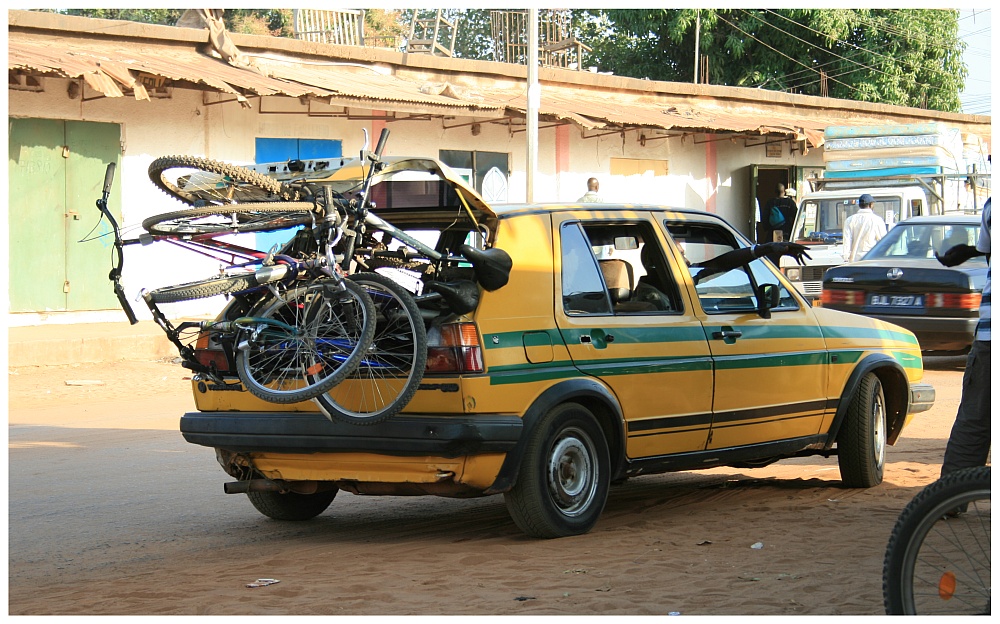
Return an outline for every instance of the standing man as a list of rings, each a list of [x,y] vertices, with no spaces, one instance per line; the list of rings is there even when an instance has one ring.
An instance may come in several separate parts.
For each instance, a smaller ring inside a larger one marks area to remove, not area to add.
[[[594,177],[590,177],[587,182],[587,192],[577,200],[580,203],[602,203],[604,200],[598,195],[599,185],[599,181]],[[602,259],[611,258],[614,253],[614,245],[602,245],[596,252],[597,259]]]
[[[587,182],[587,192],[577,200],[582,203],[600,203],[604,200],[598,195],[599,183],[595,177],[590,177]]]
[[[880,240],[886,235],[886,223],[871,210],[875,199],[867,193],[860,196],[858,202],[860,210],[846,219],[843,229],[844,259],[849,263],[860,259]]]
[[[984,466],[990,451],[991,443],[991,396],[990,385],[991,367],[990,296],[991,286],[991,266],[988,270],[980,307],[980,317],[973,342],[966,362],[961,400],[955,421],[948,440],[941,471],[941,476],[962,468]],[[989,264],[991,244],[991,199],[987,199],[983,209],[980,233],[976,247],[965,244],[956,245],[947,250],[943,256],[936,256],[941,264],[949,267],[958,265],[973,257],[985,255]]]

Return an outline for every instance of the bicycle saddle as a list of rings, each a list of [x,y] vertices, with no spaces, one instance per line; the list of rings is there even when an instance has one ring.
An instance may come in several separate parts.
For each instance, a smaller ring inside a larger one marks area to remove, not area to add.
[[[459,280],[452,282],[429,282],[424,286],[429,290],[439,294],[452,312],[456,314],[466,314],[475,310],[479,302],[479,288],[475,283],[469,280]]]
[[[484,250],[479,250],[469,245],[465,244],[459,248],[460,253],[472,264],[477,281],[486,291],[494,291],[507,284],[512,264],[512,260],[508,253],[498,248],[492,248]]]

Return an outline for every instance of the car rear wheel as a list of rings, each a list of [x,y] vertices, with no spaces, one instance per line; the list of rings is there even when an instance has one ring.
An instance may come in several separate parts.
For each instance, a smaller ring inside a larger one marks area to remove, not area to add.
[[[837,442],[839,465],[843,484],[848,487],[863,488],[872,487],[882,483],[885,461],[887,425],[884,392],[879,378],[873,373],[867,373],[862,379],[857,391],[851,400],[845,420],[838,434]]]
[[[299,521],[308,520],[317,516],[329,507],[336,495],[337,489],[309,494],[300,494],[292,492],[285,493],[269,491],[252,491],[247,493],[249,500],[259,512],[272,519],[290,521]]]
[[[512,519],[523,532],[534,537],[551,538],[586,533],[594,526],[607,500],[610,477],[610,460],[606,439],[594,415],[587,409],[577,404],[569,403],[558,406],[544,416],[530,434],[516,484],[505,496],[505,502]]]

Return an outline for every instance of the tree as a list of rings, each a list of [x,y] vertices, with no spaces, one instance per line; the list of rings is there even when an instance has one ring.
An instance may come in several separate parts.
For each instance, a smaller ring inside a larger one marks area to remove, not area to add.
[[[710,84],[759,88],[956,112],[962,110],[959,98],[968,71],[961,58],[965,45],[958,37],[958,10],[915,9],[684,9],[680,10],[648,9],[579,11],[580,37],[594,49],[589,63],[616,74],[658,80],[693,82],[695,33],[700,24],[699,49],[706,59]]]

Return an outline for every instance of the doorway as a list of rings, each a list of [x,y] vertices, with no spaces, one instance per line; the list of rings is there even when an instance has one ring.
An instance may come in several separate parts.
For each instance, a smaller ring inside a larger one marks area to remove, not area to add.
[[[750,227],[751,237],[755,243],[767,242],[763,233],[771,230],[760,222],[761,210],[766,206],[768,201],[775,197],[777,184],[782,184],[786,189],[791,188],[800,189],[796,186],[800,181],[797,177],[797,168],[793,166],[772,166],[750,165],[750,188],[751,192],[750,205]]]
[[[9,268],[9,312],[89,311],[118,308],[118,304],[108,279],[113,241],[107,220],[102,218],[94,203],[100,197],[108,163],[116,163],[120,173],[121,129],[120,124],[27,118],[9,118],[8,186]],[[120,174],[115,177],[108,204],[116,219],[121,221]]]

